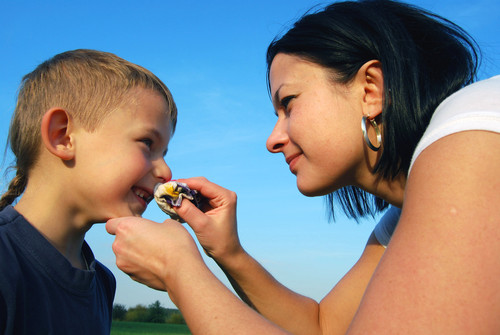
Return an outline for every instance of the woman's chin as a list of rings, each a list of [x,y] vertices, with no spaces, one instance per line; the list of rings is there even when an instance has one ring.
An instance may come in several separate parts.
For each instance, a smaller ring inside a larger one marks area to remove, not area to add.
[[[299,192],[308,197],[324,196],[332,192],[333,191],[329,191],[329,189],[322,187],[315,187],[312,185],[304,185],[298,182],[297,181],[297,185]]]

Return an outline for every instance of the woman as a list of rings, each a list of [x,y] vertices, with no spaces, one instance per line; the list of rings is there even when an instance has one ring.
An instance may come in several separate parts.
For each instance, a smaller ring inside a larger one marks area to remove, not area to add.
[[[205,250],[222,268],[239,294],[253,309],[247,307],[230,293],[210,272],[204,264],[193,240],[182,226],[168,220],[162,225],[134,218],[108,221],[107,230],[117,235],[113,248],[117,256],[117,265],[135,279],[155,288],[165,290],[184,315],[193,333],[213,334],[279,334],[287,332],[297,334],[430,334],[500,333],[500,291],[500,212],[498,208],[500,179],[496,173],[500,167],[500,76],[473,84],[477,69],[477,53],[474,41],[456,25],[428,12],[397,2],[376,0],[337,3],[301,19],[284,35],[273,42],[268,50],[269,87],[278,120],[267,142],[268,151],[282,154],[296,176],[298,189],[307,196],[329,195],[331,201],[338,198],[346,211],[355,217],[391,207],[371,236],[359,261],[319,304],[284,287],[275,280],[240,245],[236,230],[236,195],[201,178],[183,180],[210,200],[203,213],[186,201],[177,212],[193,229]]]

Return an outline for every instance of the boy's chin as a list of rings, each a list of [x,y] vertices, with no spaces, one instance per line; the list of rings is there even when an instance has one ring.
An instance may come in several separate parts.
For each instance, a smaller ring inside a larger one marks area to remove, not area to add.
[[[115,212],[113,213],[109,213],[108,217],[102,222],[106,222],[111,219],[114,219],[122,217],[135,217],[142,218],[142,216],[145,211],[146,210],[139,210],[141,211],[128,209],[129,210],[124,210]]]

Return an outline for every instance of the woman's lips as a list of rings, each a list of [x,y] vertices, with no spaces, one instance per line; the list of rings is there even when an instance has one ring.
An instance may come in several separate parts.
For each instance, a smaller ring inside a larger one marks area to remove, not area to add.
[[[294,174],[296,173],[295,165],[296,165],[299,158],[300,158],[301,154],[295,154],[286,158],[286,161],[289,166],[290,171]]]

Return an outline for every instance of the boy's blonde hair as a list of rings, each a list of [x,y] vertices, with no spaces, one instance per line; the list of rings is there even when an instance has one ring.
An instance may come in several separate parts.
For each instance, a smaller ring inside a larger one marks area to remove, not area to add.
[[[177,109],[171,93],[164,83],[147,69],[127,61],[110,53],[93,50],[80,49],[66,52],[57,55],[41,64],[33,71],[23,77],[19,92],[16,106],[9,130],[9,144],[16,158],[16,175],[10,183],[7,192],[0,198],[0,210],[11,203],[24,192],[27,184],[30,170],[38,158],[41,141],[41,121],[45,112],[54,107],[65,109],[71,117],[89,131],[95,130],[104,118],[122,105],[130,102],[129,93],[131,89],[139,87],[156,91],[165,98],[169,111],[173,135],[177,118]]]

